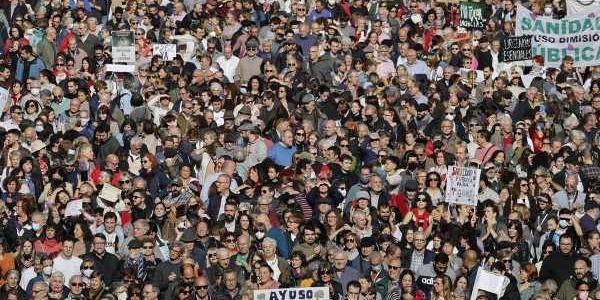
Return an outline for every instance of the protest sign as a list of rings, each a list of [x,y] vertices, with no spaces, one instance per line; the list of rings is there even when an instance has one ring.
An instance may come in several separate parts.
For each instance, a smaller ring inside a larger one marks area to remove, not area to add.
[[[262,289],[254,290],[254,300],[330,300],[329,288],[325,287],[308,287],[306,288],[294,288],[272,289]]]
[[[153,51],[153,55],[158,55],[166,61],[171,61],[176,57],[177,51],[177,45],[175,44],[152,44]]]
[[[460,26],[465,28],[474,29],[482,29],[485,25],[486,20],[484,15],[485,7],[483,3],[465,2],[460,2]]]
[[[446,199],[448,203],[471,205],[477,205],[479,183],[481,170],[479,169],[453,166],[448,166],[446,190]]]
[[[481,267],[479,267],[476,276],[473,286],[473,291],[470,300],[476,300],[481,291],[485,291],[494,294],[499,298],[504,295],[504,293],[510,281],[506,276],[501,275],[485,270]]]
[[[563,58],[568,55],[574,58],[574,67],[596,66],[600,64],[600,47],[597,46],[600,41],[600,11],[583,13],[578,15],[564,18],[559,20],[537,15],[529,10],[518,4],[517,8],[516,35],[532,35],[532,56],[540,55],[544,57],[546,67],[560,67]]]
[[[499,60],[503,62],[510,62],[528,60],[532,60],[531,40],[531,36],[525,35],[526,36],[506,37],[501,40],[501,47]]]
[[[113,31],[111,37],[112,59],[112,63],[135,63],[136,61],[135,55],[134,36],[134,31]]]
[[[587,12],[600,11],[600,0],[571,0],[567,1],[566,0],[567,16],[575,15]]]

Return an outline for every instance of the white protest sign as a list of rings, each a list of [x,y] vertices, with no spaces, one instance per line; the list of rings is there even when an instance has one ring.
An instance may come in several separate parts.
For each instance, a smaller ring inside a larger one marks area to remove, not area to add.
[[[473,291],[471,295],[471,300],[475,300],[477,298],[479,289],[480,290],[486,291],[497,295],[499,299],[504,294],[505,290],[509,283],[509,279],[507,277],[487,271],[480,267],[479,266],[477,273],[475,281],[473,287]]]
[[[80,199],[76,199],[78,200],[73,200],[67,203],[64,213],[65,217],[74,216],[80,216],[83,208],[83,201]]]
[[[107,63],[105,72],[111,72],[130,73],[135,73],[136,66],[134,65],[128,65],[112,64],[108,64]]]
[[[136,63],[135,50],[135,46],[134,44],[135,40],[133,31],[113,31],[111,35],[111,47],[112,63]]]
[[[254,300],[330,300],[329,287],[307,287],[305,288],[295,288],[273,289],[260,289],[254,290]]]
[[[600,11],[600,0],[571,0],[567,1],[564,2],[566,2],[567,14],[569,16],[592,11]]]
[[[478,193],[481,170],[474,168],[469,168],[453,166],[448,166],[446,189],[446,201],[449,203],[469,205],[477,206]]]
[[[550,17],[542,16],[536,14],[521,5],[517,5],[517,10],[515,34],[518,36],[523,35],[532,35],[532,56],[539,55],[544,56],[545,66],[550,67],[559,67],[565,56],[569,56],[573,57],[575,67],[595,66],[600,64],[600,48],[597,46],[600,41],[600,11],[587,11],[561,19],[554,19]]]
[[[153,51],[153,55],[158,55],[164,59],[162,60],[171,61],[176,57],[177,51],[177,45],[175,44],[152,44]]]

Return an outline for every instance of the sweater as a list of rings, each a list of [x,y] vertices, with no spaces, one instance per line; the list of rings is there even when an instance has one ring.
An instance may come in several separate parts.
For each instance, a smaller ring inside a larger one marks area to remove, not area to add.
[[[292,162],[293,155],[295,154],[297,150],[296,146],[288,147],[281,143],[277,143],[270,149],[268,157],[273,160],[274,163],[280,166],[287,167],[291,166]]]

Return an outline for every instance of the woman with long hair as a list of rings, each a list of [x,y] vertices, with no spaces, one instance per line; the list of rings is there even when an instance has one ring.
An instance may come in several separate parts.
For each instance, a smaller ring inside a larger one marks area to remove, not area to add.
[[[51,257],[56,257],[62,249],[62,245],[61,238],[57,236],[60,232],[55,225],[48,224],[44,226],[40,238],[34,244],[35,251],[39,253],[43,253]]]
[[[91,248],[92,233],[89,226],[85,222],[84,220],[77,220],[73,226],[73,235],[75,239],[75,242],[73,246],[73,256],[81,256],[87,253]]]
[[[541,285],[538,280],[538,271],[535,265],[530,263],[525,263],[520,266],[520,271],[518,277],[518,287],[521,298],[521,300],[528,300],[534,295],[540,291]]]
[[[142,168],[140,172],[140,176],[146,180],[150,195],[151,199],[156,199],[157,195],[162,197],[166,196],[166,189],[169,184],[169,180],[160,168],[159,169],[158,161],[154,155],[150,153],[146,153],[142,158]]]
[[[440,202],[444,199],[444,192],[442,188],[442,179],[440,175],[436,172],[429,172],[426,177],[426,185],[425,191],[431,198],[433,205],[435,205]]]
[[[453,298],[452,293],[452,288],[451,290],[452,285],[451,280],[447,275],[441,274],[443,275],[438,275],[434,278],[433,285],[432,295],[431,300],[450,300]]]
[[[0,289],[0,299],[12,299],[23,300],[28,299],[26,292],[21,288],[19,284],[21,277],[20,271],[14,269],[9,271],[5,274],[2,275],[5,276],[5,281],[3,285]],[[10,294],[16,296],[16,298],[9,298]]]
[[[517,249],[516,252],[512,254],[513,259],[517,261],[521,264],[529,263],[530,253],[530,246],[528,242],[524,239],[523,234],[523,226],[521,222],[517,220],[510,220],[507,225],[507,234],[510,240],[512,250],[513,249]]]

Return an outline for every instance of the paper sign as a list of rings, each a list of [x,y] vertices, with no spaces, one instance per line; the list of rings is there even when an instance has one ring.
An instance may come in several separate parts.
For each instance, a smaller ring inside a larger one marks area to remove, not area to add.
[[[103,187],[98,197],[113,203],[118,201],[120,197],[121,193],[121,189],[119,189],[111,184],[105,183],[104,185],[103,183]]]
[[[531,36],[526,35],[526,36],[507,37],[501,40],[501,47],[499,60],[503,62],[512,62],[517,61],[530,60],[534,57],[532,56],[531,43]]]
[[[329,300],[330,298],[329,288],[325,287],[309,287],[305,288],[295,288],[273,289],[262,289],[254,290],[254,300]]]
[[[72,200],[67,203],[67,204],[65,208],[65,217],[76,216],[82,215],[81,214],[81,212],[83,208],[83,201],[81,200]]]
[[[136,67],[135,65],[129,65],[111,64],[107,64],[106,67],[105,71],[107,72],[111,72],[130,73],[135,73]]]
[[[478,291],[481,290],[496,294],[499,298],[504,295],[505,290],[509,283],[509,279],[502,275],[487,271],[480,267],[479,267],[473,287],[473,291],[471,295],[471,300],[475,300],[478,295]]]
[[[152,44],[153,51],[153,55],[158,55],[164,59],[162,60],[171,61],[176,57],[177,51],[177,45],[175,44]]]
[[[470,205],[474,206],[477,205],[478,199],[478,193],[481,169],[452,166],[448,166],[446,190],[446,198],[447,202],[457,204]]]
[[[482,29],[485,25],[486,20],[484,14],[485,10],[485,6],[483,3],[465,2],[460,2],[460,26],[465,28],[474,29]]]
[[[112,62],[117,63],[136,63],[134,37],[134,31],[113,31],[111,37],[112,58]]]

